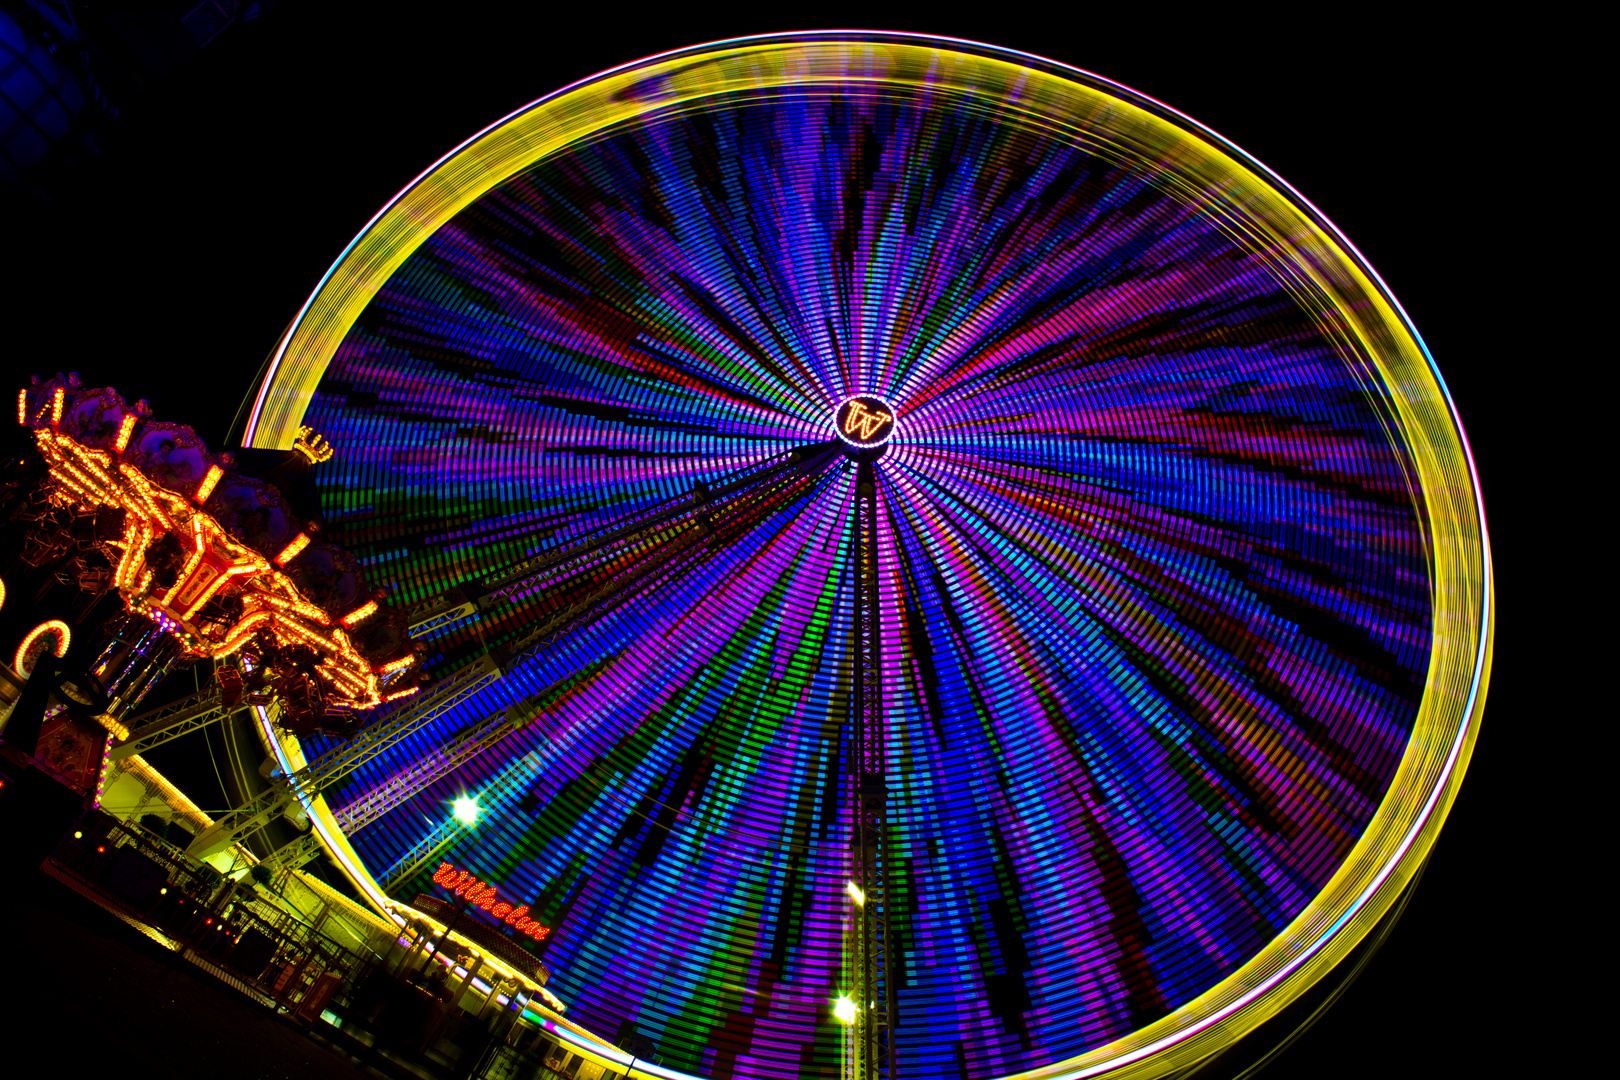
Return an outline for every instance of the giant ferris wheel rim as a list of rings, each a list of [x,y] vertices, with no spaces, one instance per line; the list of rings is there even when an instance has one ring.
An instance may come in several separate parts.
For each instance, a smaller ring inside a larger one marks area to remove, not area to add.
[[[1350,239],[1298,189],[1247,151],[1203,123],[1160,100],[1097,73],[1031,53],[967,39],[903,31],[875,30],[816,30],[724,38],[651,55],[584,77],[523,105],[466,138],[413,178],[367,221],[326,270],[272,350],[258,388],[251,395],[242,445],[265,448],[288,449],[299,425],[275,405],[273,389],[291,379],[302,389],[309,377],[281,372],[284,364],[301,370],[313,365],[323,371],[332,349],[308,355],[289,349],[310,312],[320,306],[336,276],[353,258],[370,265],[380,253],[374,233],[382,223],[405,207],[418,215],[412,231],[418,244],[457,210],[526,164],[624,119],[586,120],[577,131],[534,154],[502,154],[468,186],[458,188],[454,208],[425,206],[419,193],[443,168],[496,133],[507,131],[546,107],[596,91],[628,73],[646,76],[680,70],[683,60],[733,48],[787,48],[810,43],[892,45],[928,49],[941,46],[973,56],[1026,65],[1029,69],[1093,85],[1152,112],[1204,138],[1282,191],[1340,246],[1375,283],[1384,301],[1393,307],[1427,359],[1430,372],[1453,411],[1456,429],[1473,473],[1473,458],[1448,388],[1419,331],[1381,277]],[[373,295],[387,275],[370,266],[365,296]]]
[[[1490,667],[1494,613],[1491,556],[1475,465],[1453,402],[1429,350],[1388,287],[1345,236],[1291,185],[1220,135],[1163,103],[1080,69],[994,46],[924,35],[835,31],[732,39],[678,50],[621,66],[538,99],[475,134],[418,176],[375,216],[329,269],[278,346],[253,404],[245,445],[272,446],[291,441],[325,367],[359,312],[412,252],[463,207],[528,165],[639,116],[724,97],[738,86],[723,75],[704,81],[728,64],[757,80],[773,59],[810,52],[824,58],[875,50],[902,65],[951,59],[980,92],[1017,84],[1115,109],[1146,129],[1175,137],[1177,149],[1198,160],[1187,168],[1212,185],[1250,183],[1261,214],[1286,244],[1315,251],[1328,272],[1344,274],[1333,286],[1358,291],[1365,305],[1357,332],[1384,339],[1368,351],[1395,403],[1398,440],[1412,452],[1431,542],[1427,554],[1434,586],[1433,645],[1419,716],[1390,787],[1372,820],[1332,879],[1282,932],[1226,980],[1170,1014],[1120,1039],[1070,1060],[1026,1072],[1024,1076],[1159,1075],[1207,1056],[1266,1020],[1332,968],[1388,910],[1431,848],[1464,774],[1478,728]],[[677,89],[646,106],[625,91],[653,84]],[[329,811],[317,806],[317,824],[337,832]],[[381,894],[350,847],[354,862],[373,895]],[[799,85],[803,75],[778,69],[776,77]]]

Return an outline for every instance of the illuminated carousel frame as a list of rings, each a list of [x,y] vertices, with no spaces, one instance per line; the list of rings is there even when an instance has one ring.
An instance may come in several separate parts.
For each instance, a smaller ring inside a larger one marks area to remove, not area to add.
[[[1472,455],[1434,361],[1397,300],[1349,241],[1291,186],[1232,144],[1185,115],[1107,79],[1025,54],[952,39],[848,33],[760,37],[698,46],[622,66],[544,97],[477,133],[422,173],[373,218],[330,268],[276,347],[249,416],[244,445],[290,447],[328,364],[355,320],[394,272],[441,226],[497,184],[555,152],[634,120],[787,89],[862,82],[963,99],[1008,121],[1089,140],[1110,139],[1113,152],[1160,166],[1159,177],[1254,250],[1263,252],[1332,341],[1371,370],[1389,407],[1390,437],[1406,449],[1415,473],[1406,479],[1424,523],[1433,596],[1432,646],[1422,702],[1406,749],[1381,805],[1337,872],[1293,921],[1235,973],[1166,1017],[1079,1057],[1021,1074],[1026,1077],[1162,1076],[1218,1053],[1279,1012],[1345,958],[1390,909],[1426,859],[1456,795],[1477,735],[1491,663],[1493,604],[1491,558]],[[389,903],[319,798],[310,808],[318,833],[367,896],[386,911]],[[597,1045],[583,1048],[635,1075],[680,1076]],[[278,739],[263,725],[286,769],[303,762],[296,739]]]
[[[219,496],[245,480],[225,467],[231,457],[212,458],[189,428],[148,420],[144,402],[131,407],[113,389],[83,389],[74,377],[61,377],[17,391],[17,422],[32,435],[49,477],[46,489],[50,505],[92,515],[114,510],[118,524],[101,538],[111,569],[109,584],[123,599],[126,613],[145,622],[152,634],[169,639],[179,653],[221,661],[236,655],[261,636],[312,649],[332,700],[344,710],[366,710],[416,691],[398,688],[400,675],[415,664],[415,653],[364,657],[350,634],[382,612],[379,593],[327,611],[304,595],[294,580],[298,557],[337,552],[292,525],[291,538],[260,551],[221,522],[225,508]],[[154,439],[176,439],[191,453],[200,476],[156,474],[141,444]],[[125,739],[129,734],[120,720],[155,683],[140,676],[136,688],[103,686],[112,694],[101,721]],[[167,586],[156,579],[150,547],[161,538],[177,539],[184,562]],[[241,614],[203,629],[211,600],[234,595]],[[69,628],[58,621],[37,626],[16,653],[20,670],[29,645],[52,625],[62,628],[56,655],[63,656]],[[107,410],[120,417],[114,434],[110,423],[100,432],[78,430],[86,417],[99,421]],[[106,651],[90,672],[104,679],[108,667],[127,669],[124,658]],[[303,441],[304,453],[320,455]]]

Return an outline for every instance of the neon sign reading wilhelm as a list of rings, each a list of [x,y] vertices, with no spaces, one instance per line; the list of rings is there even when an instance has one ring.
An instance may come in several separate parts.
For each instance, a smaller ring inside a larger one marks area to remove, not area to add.
[[[459,870],[448,863],[442,863],[432,876],[434,883],[457,895],[466,897],[469,904],[490,912],[496,918],[539,941],[543,941],[550,934],[551,929],[527,917],[530,907],[526,905],[514,906],[499,899],[496,887],[488,882],[480,881],[467,870]]]
[[[880,399],[869,395],[860,395],[848,399],[840,405],[834,416],[833,427],[839,438],[850,445],[861,448],[875,447],[887,443],[894,430],[895,411],[892,406]]]

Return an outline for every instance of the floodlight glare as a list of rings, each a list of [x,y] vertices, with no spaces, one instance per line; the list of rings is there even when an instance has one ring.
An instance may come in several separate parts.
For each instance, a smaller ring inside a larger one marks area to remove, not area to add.
[[[846,1024],[854,1023],[857,1013],[857,1004],[845,995],[840,995],[834,1006],[834,1014],[840,1021]]]
[[[453,812],[455,817],[464,824],[469,825],[475,824],[478,818],[480,810],[475,800],[467,797],[463,797],[456,800],[453,805]]]

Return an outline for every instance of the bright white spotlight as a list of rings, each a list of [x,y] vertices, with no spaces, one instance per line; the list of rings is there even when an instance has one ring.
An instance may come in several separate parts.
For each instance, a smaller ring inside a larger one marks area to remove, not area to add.
[[[454,801],[453,808],[453,814],[462,824],[473,825],[478,819],[480,809],[476,801],[468,797],[462,797]]]
[[[857,1014],[858,1006],[847,995],[840,995],[834,1006],[834,1014],[840,1021],[846,1024],[853,1023]]]
[[[863,906],[865,901],[865,893],[852,881],[846,885],[846,892],[857,906]]]

